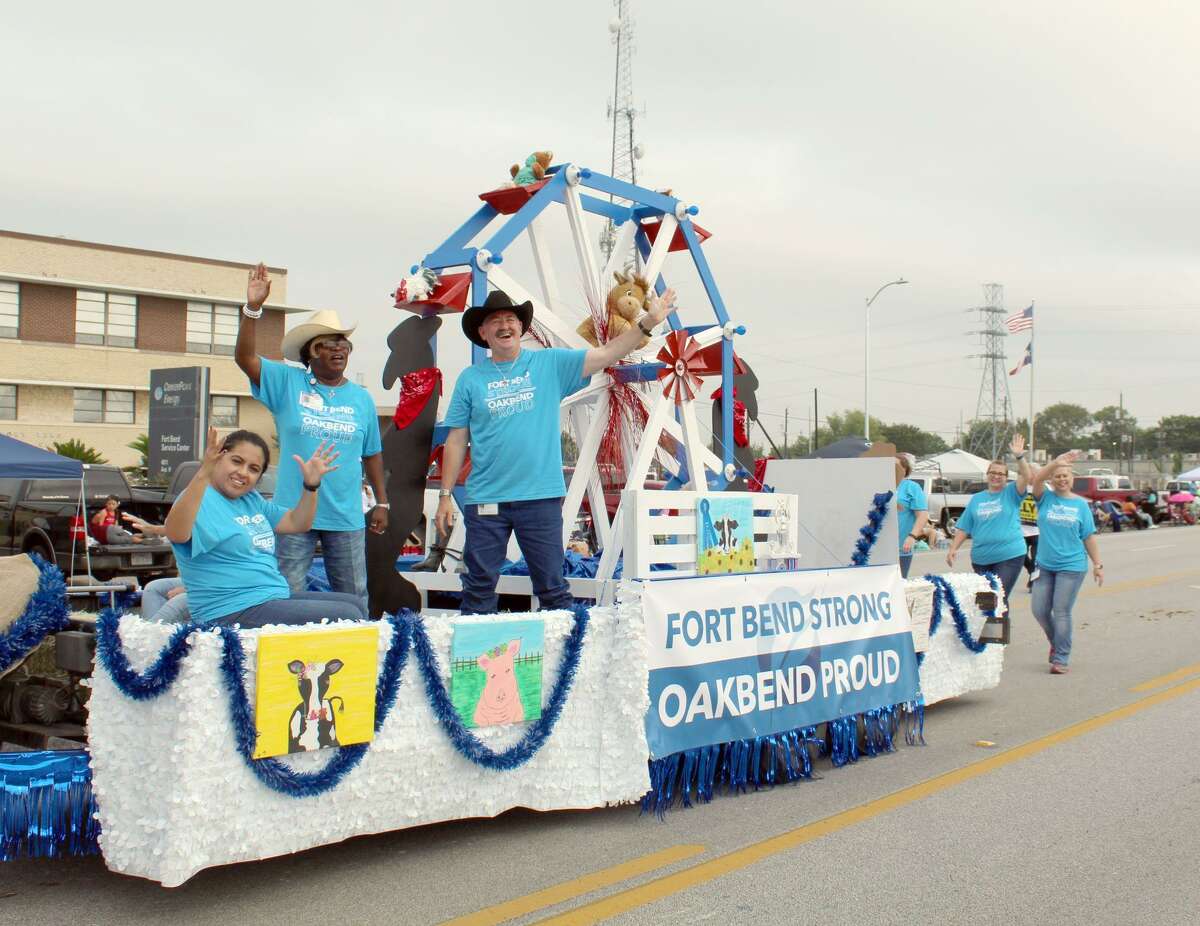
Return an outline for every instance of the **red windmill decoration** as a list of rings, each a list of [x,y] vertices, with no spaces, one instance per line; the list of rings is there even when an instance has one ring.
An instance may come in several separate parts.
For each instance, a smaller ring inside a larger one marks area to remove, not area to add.
[[[659,372],[657,378],[664,382],[663,395],[673,399],[676,405],[694,400],[702,381],[698,373],[705,366],[700,347],[687,331],[682,329],[672,331],[666,336],[664,345],[657,355],[657,359],[666,365]]]

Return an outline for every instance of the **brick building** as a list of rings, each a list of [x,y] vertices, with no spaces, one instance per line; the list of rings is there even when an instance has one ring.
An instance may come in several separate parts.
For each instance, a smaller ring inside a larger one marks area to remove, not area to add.
[[[112,464],[136,465],[140,456],[126,445],[148,430],[150,369],[207,365],[210,369],[211,424],[223,429],[245,427],[270,437],[275,429],[269,412],[250,396],[249,384],[232,357],[249,264],[203,258],[0,230],[0,431],[39,447],[74,438],[100,451]],[[271,267],[272,296],[258,325],[257,347],[262,355],[277,359],[287,314],[310,310],[287,305],[287,270]]]

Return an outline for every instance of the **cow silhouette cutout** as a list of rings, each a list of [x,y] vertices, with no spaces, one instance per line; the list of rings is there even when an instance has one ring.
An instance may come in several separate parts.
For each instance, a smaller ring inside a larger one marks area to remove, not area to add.
[[[369,608],[371,617],[379,617],[383,612],[394,613],[403,608],[420,610],[420,595],[416,587],[397,571],[395,564],[407,539],[420,523],[423,515],[424,497],[440,390],[435,390],[417,416],[401,429],[391,422],[382,436],[382,452],[390,511],[388,528],[382,535],[366,531],[366,548]],[[408,374],[435,367],[433,339],[441,325],[441,318],[412,316],[394,328],[387,338],[390,354],[382,373],[382,386],[389,390]]]
[[[524,722],[525,715],[515,674],[514,659],[520,651],[520,639],[514,639],[504,645],[477,657],[477,664],[485,671],[486,681],[474,713],[475,726],[485,726]]]
[[[333,703],[338,701],[338,713],[344,711],[344,701],[340,696],[327,697],[331,679],[344,665],[338,658],[323,662],[306,663],[301,660],[293,660],[287,664],[289,671],[296,676],[301,700],[290,716],[288,732],[289,753],[311,751],[339,745],[337,737]]]
[[[718,536],[720,550],[724,553],[730,553],[736,548],[736,538],[735,533],[740,522],[724,517],[715,522],[714,528]]]

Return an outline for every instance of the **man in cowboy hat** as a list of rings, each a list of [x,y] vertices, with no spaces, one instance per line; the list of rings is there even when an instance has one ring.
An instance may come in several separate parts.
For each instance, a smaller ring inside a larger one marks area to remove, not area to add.
[[[495,613],[497,606],[496,584],[511,534],[515,534],[529,569],[533,591],[543,609],[569,608],[572,598],[563,574],[562,498],[566,493],[562,470],[559,413],[561,400],[581,386],[582,380],[613,365],[635,348],[674,308],[674,290],[667,290],[661,299],[652,293],[647,314],[624,333],[598,348],[580,350],[557,348],[523,351],[520,342],[532,322],[533,308],[529,301],[516,305],[501,290],[490,293],[483,305],[470,307],[462,317],[463,332],[474,344],[491,349],[490,358],[465,369],[458,379],[444,422],[450,429],[443,452],[441,497],[436,517],[438,529],[448,536],[455,516],[450,496],[463,464],[469,436],[473,466],[466,484],[464,563],[462,613]]]
[[[281,348],[284,358],[304,367],[262,359],[255,350],[255,324],[270,291],[270,278],[263,263],[251,271],[235,351],[235,360],[250,381],[253,393],[274,415],[283,460],[295,455],[306,460],[321,442],[336,444],[339,464],[319,483],[317,512],[310,532],[277,536],[276,551],[280,569],[293,592],[304,592],[317,540],[321,543],[325,568],[332,590],[367,598],[364,520],[361,501],[364,471],[377,501],[370,515],[370,529],[378,534],[386,530],[389,509],[383,472],[380,434],[374,400],[366,389],[347,380],[344,374],[352,347],[349,338],[355,329],[344,325],[336,311],[320,311],[284,335]],[[298,467],[281,466],[274,500],[287,507],[295,504],[303,492],[315,489],[304,484]]]

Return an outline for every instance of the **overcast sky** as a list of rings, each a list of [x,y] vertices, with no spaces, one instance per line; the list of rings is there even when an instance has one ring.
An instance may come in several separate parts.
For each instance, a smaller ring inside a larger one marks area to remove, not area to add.
[[[872,414],[952,435],[975,412],[980,378],[977,314],[984,282],[1002,282],[1010,312],[1037,301],[1037,406],[1068,400],[1094,409],[1123,400],[1144,426],[1167,414],[1196,414],[1200,125],[1195,117],[1200,8],[1175,2],[829,3],[643,1],[636,4],[635,93],[645,110],[636,130],[646,149],[639,179],[700,205],[698,221],[715,235],[704,247],[733,317],[749,329],[736,348],[757,368],[763,422],[780,439],[785,409],[806,430],[815,386],[823,413],[863,406],[863,302],[881,284],[903,274],[912,284],[887,290],[872,307]],[[291,303],[339,309],[361,323],[353,365],[387,402],[379,383],[384,335],[401,319],[388,296],[398,279],[476,209],[477,194],[507,178],[507,166],[537,148],[607,172],[611,130],[604,113],[614,77],[608,0],[533,7],[480,2],[392,3],[20,4],[6,10],[0,46],[0,228],[288,267]],[[687,259],[673,256],[665,269],[690,325],[711,318]],[[468,356],[453,318],[441,337],[442,365],[451,378]],[[1029,372],[1010,378],[1017,415],[1028,413]],[[565,296],[582,310],[581,286],[562,266]],[[534,288],[521,247],[507,268]],[[1007,338],[1008,367],[1014,366],[1029,338]]]

